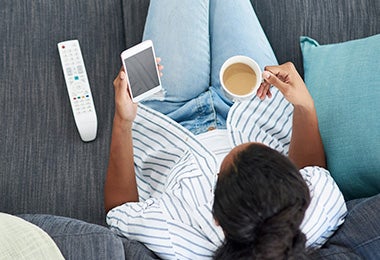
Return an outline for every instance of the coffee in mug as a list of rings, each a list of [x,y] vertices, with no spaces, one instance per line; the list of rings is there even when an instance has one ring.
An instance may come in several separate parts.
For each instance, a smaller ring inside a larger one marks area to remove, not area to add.
[[[244,56],[233,56],[226,61],[223,65],[220,72],[220,79],[222,87],[224,91],[225,95],[233,101],[241,101],[252,98],[255,94],[262,81],[261,75],[261,71],[258,65],[255,61],[248,57]]]

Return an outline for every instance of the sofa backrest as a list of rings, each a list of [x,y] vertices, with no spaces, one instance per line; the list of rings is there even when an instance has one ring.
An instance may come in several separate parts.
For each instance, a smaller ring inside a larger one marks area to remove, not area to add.
[[[303,74],[302,57],[299,45],[299,37],[305,35],[313,38],[321,44],[335,43],[369,36],[380,33],[380,1],[376,0],[287,0],[283,1],[273,0],[251,0],[257,14],[278,59],[279,63],[290,61],[294,62],[301,74]]]

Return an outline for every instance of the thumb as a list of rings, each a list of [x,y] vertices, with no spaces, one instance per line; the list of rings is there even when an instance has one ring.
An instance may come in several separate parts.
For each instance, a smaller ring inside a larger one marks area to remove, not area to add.
[[[264,81],[265,81],[270,84],[276,87],[282,92],[288,87],[288,84],[283,81],[277,77],[277,76],[272,73],[268,71],[264,71],[263,73],[263,77]]]
[[[128,82],[126,78],[127,77],[125,71],[121,70],[120,71],[118,75],[114,81],[114,84],[115,92],[117,92],[117,95],[124,96],[131,98],[131,96],[130,91],[128,86]]]
[[[113,84],[115,88],[115,90],[117,90],[121,88],[122,87],[125,80],[126,75],[124,71],[121,69],[116,77],[113,82]]]
[[[130,100],[131,98],[130,88],[128,86],[128,82],[126,78],[126,74],[125,71],[121,71],[119,76],[121,81],[120,87],[121,87],[123,91],[127,92],[127,95]]]
[[[124,71],[120,71],[119,76],[121,80],[124,80],[126,75]]]
[[[126,73],[124,71],[120,71],[119,76],[119,84],[118,84],[120,89],[125,90],[129,89],[128,88],[128,84],[126,78]]]

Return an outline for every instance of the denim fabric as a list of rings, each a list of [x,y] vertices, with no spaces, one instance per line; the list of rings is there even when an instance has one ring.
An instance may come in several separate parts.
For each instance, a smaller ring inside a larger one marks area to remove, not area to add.
[[[345,222],[323,247],[315,252],[311,255],[312,259],[340,259],[380,259],[380,223],[379,219],[380,203],[380,193],[379,195],[364,199],[354,200],[347,202],[348,212]]]
[[[224,61],[232,55],[246,55],[255,59],[262,68],[267,65],[277,64],[273,51],[263,31],[250,2],[246,0],[237,1],[231,0],[220,1],[194,0],[177,1],[173,0],[161,0],[159,1],[151,1],[145,27],[144,38],[153,40],[157,55],[162,58],[162,62],[165,68],[163,72],[162,83],[165,93],[165,100],[148,100],[143,103],[169,116],[196,134],[204,132],[211,127],[224,128],[227,114],[232,102],[222,95],[219,79],[219,71]]]

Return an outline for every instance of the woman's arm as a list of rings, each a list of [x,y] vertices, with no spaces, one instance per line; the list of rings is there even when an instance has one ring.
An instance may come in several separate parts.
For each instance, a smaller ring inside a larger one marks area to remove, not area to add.
[[[121,70],[113,83],[115,91],[115,113],[113,123],[112,134],[108,167],[104,190],[104,205],[106,212],[107,212],[114,207],[127,202],[134,202],[138,201],[138,194],[134,166],[132,132],[132,125],[137,113],[137,104],[133,103],[129,95],[125,72]]]
[[[109,161],[104,189],[104,205],[106,212],[119,205],[129,202],[136,202],[139,200],[135,173],[132,132],[132,126],[137,113],[137,104],[133,103],[129,92],[125,73],[122,68],[113,83],[115,91],[115,113],[113,122]],[[159,64],[161,60],[158,56],[156,60],[161,77],[162,75],[163,66]]]
[[[317,166],[326,167],[326,163],[324,150],[319,130],[316,111],[313,100],[304,82],[298,73],[295,67],[292,63],[289,62],[279,66],[267,66],[263,74],[264,82],[261,87],[268,90],[270,85],[273,85],[279,89],[287,100],[294,105],[292,135],[289,150],[289,158],[300,168],[308,166]]]

